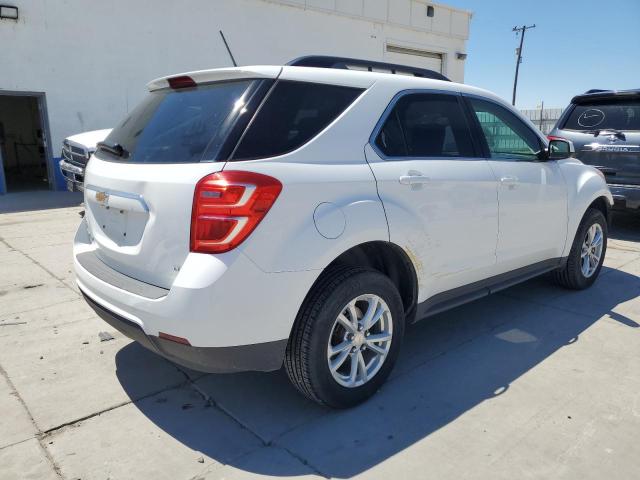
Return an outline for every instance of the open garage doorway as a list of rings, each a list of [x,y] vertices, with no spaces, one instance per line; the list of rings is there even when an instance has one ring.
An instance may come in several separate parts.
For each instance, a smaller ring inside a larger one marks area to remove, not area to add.
[[[0,193],[10,193],[28,190],[50,189],[53,183],[53,174],[50,170],[49,153],[47,143],[47,131],[46,110],[44,94],[0,91]]]

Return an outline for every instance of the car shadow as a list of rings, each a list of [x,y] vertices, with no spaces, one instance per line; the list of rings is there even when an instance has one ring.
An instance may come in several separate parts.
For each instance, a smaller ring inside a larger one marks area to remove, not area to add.
[[[612,227],[610,233],[610,238],[617,240],[631,241],[635,242],[640,241],[640,216],[638,213],[624,212],[614,212],[612,219]]]
[[[482,403],[509,393],[510,384],[563,348],[571,348],[579,342],[582,334],[604,316],[631,328],[638,328],[638,323],[613,309],[637,296],[640,289],[640,278],[620,271],[612,271],[600,277],[589,291],[575,292],[551,286],[543,277],[420,322],[408,328],[402,354],[389,380],[377,394],[367,402],[351,410],[333,411],[312,404],[296,392],[288,383],[283,371],[262,374],[206,375],[196,380],[196,386],[229,416],[256,434],[264,444],[285,448],[326,476],[346,478],[362,473],[417,443]],[[297,461],[284,464],[267,460],[245,463],[241,454],[235,458],[211,439],[225,432],[222,425],[203,435],[199,416],[186,416],[183,404],[169,405],[148,400],[134,402],[138,409],[156,425],[183,444],[216,460],[253,473],[276,476],[294,476],[309,473],[309,467]],[[142,347],[133,343],[120,350],[116,356],[117,374],[124,389],[133,393],[137,382],[145,376],[145,371],[132,361]],[[594,299],[587,313],[565,307],[573,299],[579,304],[584,295]],[[211,402],[204,399],[191,407],[205,410],[212,407]],[[539,300],[548,297],[549,305]]]

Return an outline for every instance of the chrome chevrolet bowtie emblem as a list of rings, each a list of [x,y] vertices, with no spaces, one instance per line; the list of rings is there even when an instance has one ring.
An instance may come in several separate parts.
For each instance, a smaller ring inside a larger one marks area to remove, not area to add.
[[[96,192],[95,197],[97,202],[107,205],[109,196],[107,192]]]

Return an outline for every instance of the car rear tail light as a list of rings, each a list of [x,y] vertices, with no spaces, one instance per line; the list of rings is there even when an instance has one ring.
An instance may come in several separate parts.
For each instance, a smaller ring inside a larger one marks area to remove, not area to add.
[[[168,79],[169,86],[173,89],[177,89],[195,87],[197,86],[196,82],[192,78],[188,76],[178,76],[169,78]]]
[[[277,179],[263,174],[241,171],[224,171],[208,175],[199,181],[195,189],[192,212],[190,250],[199,253],[221,253],[229,251],[236,247],[246,239],[262,220],[274,203],[282,190],[282,185]]]
[[[563,137],[555,136],[551,135],[547,135],[547,139],[550,141],[556,140],[567,141],[567,139]]]

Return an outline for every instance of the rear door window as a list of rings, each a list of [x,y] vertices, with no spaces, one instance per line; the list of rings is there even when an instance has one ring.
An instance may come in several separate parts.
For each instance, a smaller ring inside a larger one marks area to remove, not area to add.
[[[386,120],[375,141],[377,147],[388,157],[414,157],[424,158],[473,157],[475,154],[470,133],[460,101],[456,95],[424,93],[406,94],[398,100]]]
[[[302,146],[318,134],[341,114],[362,93],[362,89],[349,87],[293,81],[279,81],[273,89],[249,126],[234,154],[232,160],[242,160],[271,157],[285,154]]]
[[[134,163],[185,163],[216,159],[218,153],[236,119],[241,115],[252,85],[259,81],[253,80],[221,82],[191,88],[175,90],[165,89],[152,92],[116,127],[104,141],[106,145],[118,148],[100,149],[101,154],[105,153],[107,158]]]
[[[619,99],[576,104],[565,122],[563,129],[582,131],[591,131],[609,129],[628,131],[640,131],[640,100]]]

